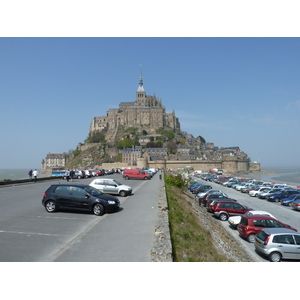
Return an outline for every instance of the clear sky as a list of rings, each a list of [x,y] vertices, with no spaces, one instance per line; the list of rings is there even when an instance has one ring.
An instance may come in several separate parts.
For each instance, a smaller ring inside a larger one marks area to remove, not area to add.
[[[139,82],[140,68],[141,64],[145,90],[148,95],[155,95],[161,99],[168,113],[174,110],[180,122],[182,130],[202,137],[220,147],[237,146],[251,157],[253,161],[259,161],[263,166],[299,166],[300,130],[300,38],[186,38],[107,38],[103,37],[85,38],[10,38],[1,37],[0,42],[0,96],[1,100],[0,121],[1,133],[0,168],[40,168],[42,159],[49,153],[61,153],[76,149],[78,142],[84,142],[88,135],[90,123],[95,116],[104,116],[109,108],[117,108],[121,101],[134,101]]]
[[[265,2],[253,0],[251,4],[235,0],[198,1],[196,7],[194,1],[187,0],[184,5],[180,2],[169,5],[169,1],[152,1],[151,5],[136,0],[100,2],[92,0],[80,1],[56,0],[39,3],[33,0],[24,1],[14,0],[1,4],[0,15],[0,121],[1,131],[0,168],[40,168],[42,159],[49,153],[61,153],[76,149],[79,142],[84,142],[88,135],[90,123],[95,116],[103,116],[109,108],[117,108],[122,101],[134,101],[139,79],[141,64],[146,94],[159,97],[169,113],[174,110],[181,124],[181,129],[196,136],[200,136],[220,147],[238,146],[255,161],[259,161],[263,167],[300,166],[298,151],[300,144],[299,134],[300,92],[300,45],[297,7],[293,0],[282,1]]]

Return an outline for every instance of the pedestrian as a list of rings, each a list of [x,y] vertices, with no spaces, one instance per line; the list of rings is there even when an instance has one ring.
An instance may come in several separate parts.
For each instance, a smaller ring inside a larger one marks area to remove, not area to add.
[[[32,173],[32,174],[34,178],[34,182],[38,181],[37,180],[38,172],[36,168]]]
[[[69,182],[70,176],[70,170],[68,169],[65,174],[67,182],[68,180]]]
[[[30,181],[32,180],[32,175],[33,173],[32,168],[28,173]]]
[[[73,180],[73,178],[75,174],[74,170],[71,170],[70,173],[70,178],[72,182]]]

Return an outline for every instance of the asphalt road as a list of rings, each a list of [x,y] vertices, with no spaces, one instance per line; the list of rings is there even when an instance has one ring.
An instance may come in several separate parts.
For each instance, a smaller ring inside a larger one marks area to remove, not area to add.
[[[161,182],[157,173],[150,181],[136,180],[125,181],[120,174],[115,174],[105,177],[115,178],[127,185],[132,186],[134,194],[127,197],[119,197],[121,205],[120,211],[99,217],[91,213],[64,211],[53,213],[47,213],[41,202],[43,194],[50,185],[49,181],[0,188],[0,262],[45,262],[49,261],[72,262],[149,262],[155,228],[155,224],[159,194],[159,189]],[[87,184],[94,179],[75,179],[76,182]]]

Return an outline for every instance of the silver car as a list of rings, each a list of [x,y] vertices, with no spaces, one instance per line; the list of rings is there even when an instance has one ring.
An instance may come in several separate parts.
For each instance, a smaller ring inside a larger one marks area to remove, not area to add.
[[[293,259],[300,260],[300,233],[294,231],[289,229],[283,228],[265,228],[260,231],[256,236],[254,245],[257,252],[263,255],[268,257],[271,262],[278,262],[282,259]]]

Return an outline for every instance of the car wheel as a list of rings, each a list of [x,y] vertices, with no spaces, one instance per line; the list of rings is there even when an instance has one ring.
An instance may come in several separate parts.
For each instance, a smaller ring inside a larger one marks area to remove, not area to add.
[[[274,200],[277,204],[280,200],[279,198],[275,198]]]
[[[104,208],[102,204],[95,204],[93,207],[93,213],[98,216],[102,216],[104,213]]]
[[[55,201],[51,200],[50,200],[46,202],[45,207],[46,211],[50,213],[55,212],[57,209],[57,205]]]
[[[127,176],[125,176],[125,180],[129,180],[129,177]]]
[[[292,203],[291,201],[288,205],[288,206],[292,207]]]
[[[251,243],[254,243],[255,241],[255,234],[251,234],[247,236],[247,241]]]
[[[119,194],[121,197],[125,197],[127,194],[127,192],[123,190],[122,189],[119,193]]]
[[[281,254],[278,252],[272,252],[269,256],[269,260],[272,262],[280,262],[281,260]]]
[[[219,216],[219,219],[223,221],[226,221],[228,218],[227,214],[223,213],[222,212]]]

